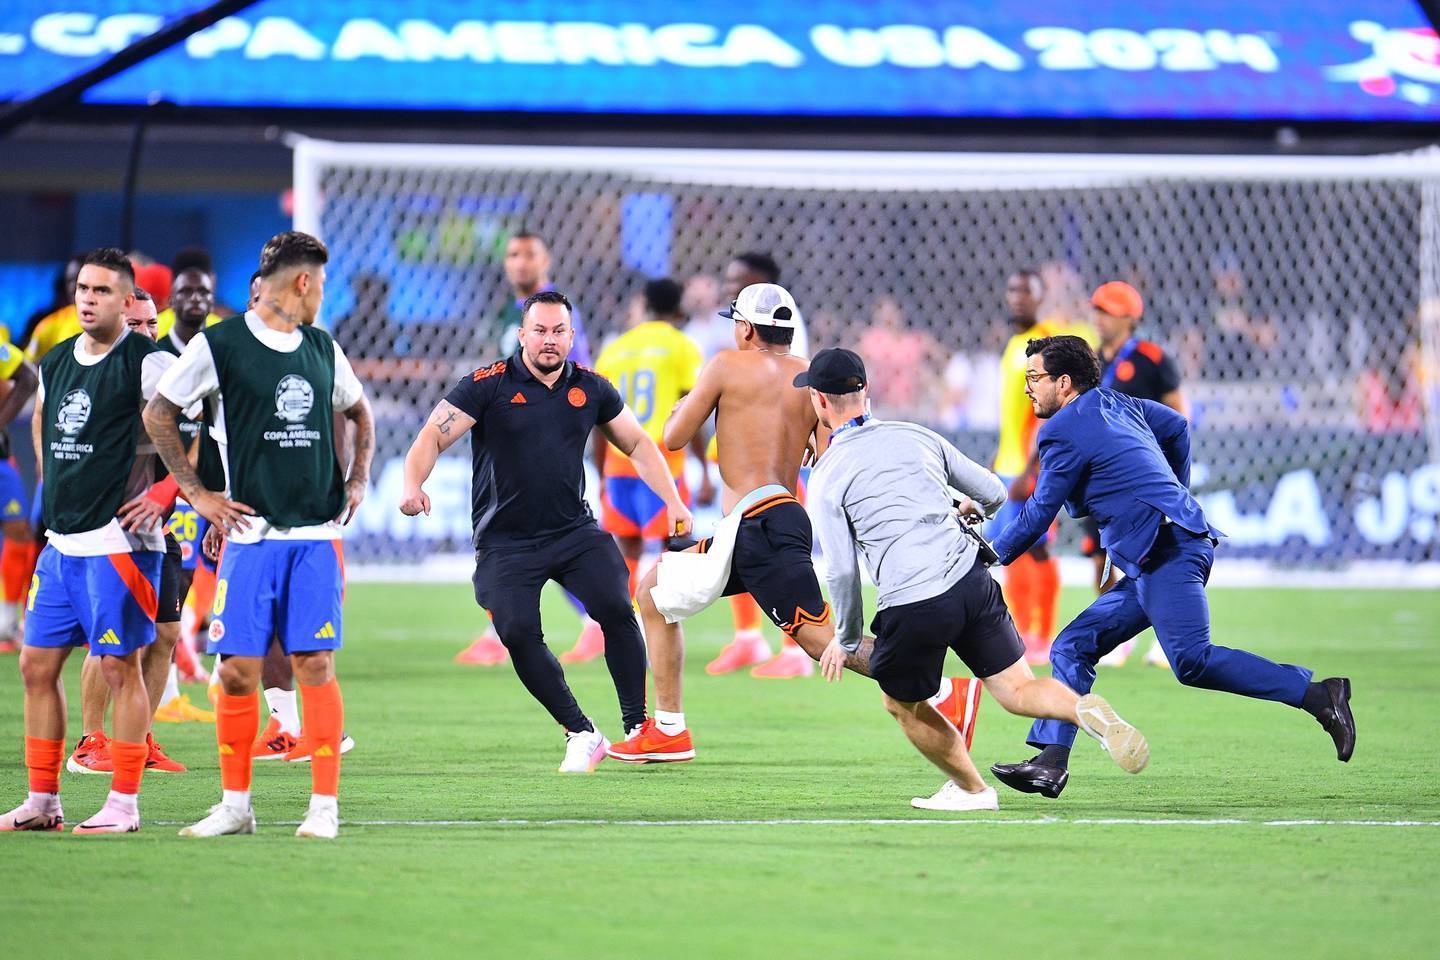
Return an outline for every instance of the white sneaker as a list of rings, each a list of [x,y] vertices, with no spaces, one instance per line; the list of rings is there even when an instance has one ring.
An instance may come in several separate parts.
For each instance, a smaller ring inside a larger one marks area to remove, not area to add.
[[[937,793],[929,797],[916,797],[911,800],[912,807],[920,809],[957,812],[962,811],[998,810],[998,797],[994,788],[989,786],[975,794],[966,791],[953,781],[947,780]]]
[[[1115,763],[1127,772],[1134,774],[1142,771],[1148,763],[1149,756],[1147,740],[1139,731],[1120,717],[1103,697],[1092,693],[1079,698],[1076,709],[1077,723],[1086,733],[1100,742]]]
[[[250,835],[256,833],[256,824],[253,809],[239,810],[223,803],[211,807],[207,816],[202,820],[179,831],[179,836],[192,838],[203,837],[213,837],[225,835]]]
[[[1152,644],[1143,661],[1148,665],[1170,669],[1171,665],[1162,647],[1157,639]]]
[[[1097,666],[1110,667],[1122,667],[1126,662],[1134,647],[1134,640],[1126,640],[1105,655],[1097,662]]]
[[[304,820],[296,831],[295,836],[328,839],[335,839],[338,834],[338,805],[324,805],[312,803]]]
[[[596,727],[593,731],[577,732],[567,732],[567,741],[565,757],[558,769],[562,773],[591,773],[604,758],[610,743]]]

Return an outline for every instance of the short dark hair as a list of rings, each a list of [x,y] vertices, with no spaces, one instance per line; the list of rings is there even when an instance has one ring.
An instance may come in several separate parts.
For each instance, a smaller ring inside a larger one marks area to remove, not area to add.
[[[1099,361],[1095,353],[1084,339],[1071,335],[1058,335],[1028,340],[1025,356],[1041,355],[1047,373],[1057,378],[1062,375],[1068,375],[1077,391],[1083,393],[1099,385],[1101,374]]]
[[[134,289],[134,295],[136,300],[142,302],[149,302],[153,301],[152,295],[142,287],[136,286]]]
[[[644,298],[647,309],[655,316],[668,316],[680,313],[683,296],[683,287],[673,279],[667,277],[649,280],[644,287]]]
[[[262,276],[261,270],[257,269],[250,275],[249,283],[253,285],[254,281]]]
[[[526,228],[523,228],[510,236],[509,240],[521,240],[532,239],[537,241],[548,249],[548,244],[544,237]]]
[[[752,324],[754,330],[761,341],[770,345],[788,346],[792,344],[795,332],[794,327],[785,327],[773,325]]]
[[[110,247],[94,249],[86,254],[81,261],[82,267],[86,265],[93,265],[105,268],[116,272],[123,276],[133,288],[136,282],[134,268],[128,256],[120,248]]]
[[[521,307],[522,319],[527,317],[532,306],[536,304],[559,304],[565,307],[568,315],[573,316],[573,306],[565,295],[558,291],[551,290],[538,292],[526,298]]]
[[[308,234],[297,231],[286,231],[272,237],[265,245],[261,252],[259,271],[260,276],[268,278],[281,270],[295,266],[319,266],[328,262],[328,249],[322,241]]]
[[[778,283],[780,279],[780,268],[772,255],[766,252],[754,251],[747,251],[736,255],[732,258],[732,262],[740,262],[753,272],[763,277],[763,282]]]
[[[173,275],[177,276],[181,273],[188,270],[196,270],[213,277],[215,272],[211,255],[205,249],[198,247],[187,247],[178,251],[172,259],[171,268]]]

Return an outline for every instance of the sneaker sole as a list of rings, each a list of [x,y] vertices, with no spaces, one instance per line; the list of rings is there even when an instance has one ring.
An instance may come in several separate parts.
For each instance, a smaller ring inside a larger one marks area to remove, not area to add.
[[[113,826],[105,826],[93,828],[87,828],[82,824],[73,828],[72,835],[92,835],[117,834],[123,834],[139,832],[140,828],[138,824],[131,827],[121,828]]]
[[[255,835],[256,831],[256,824],[252,821],[244,826],[240,829],[227,833],[215,834],[191,832],[191,827],[184,828],[178,832],[178,836],[187,838],[206,839],[224,836],[251,835]]]
[[[1104,698],[1094,694],[1087,694],[1079,699],[1076,710],[1078,723],[1086,733],[1100,742],[1115,763],[1128,773],[1137,774],[1147,767],[1149,757],[1148,742],[1139,731],[1121,718]]]
[[[69,772],[78,774],[89,775],[112,775],[113,771],[98,770],[87,767],[75,761],[72,755],[67,761],[66,768]]]
[[[664,762],[681,762],[695,759],[695,750],[663,753],[628,754],[621,754],[613,752],[607,752],[607,756],[617,761],[629,763]]]
[[[40,827],[24,827],[18,828],[11,826],[0,826],[0,832],[63,832],[64,828],[64,820],[58,820],[53,825]]]

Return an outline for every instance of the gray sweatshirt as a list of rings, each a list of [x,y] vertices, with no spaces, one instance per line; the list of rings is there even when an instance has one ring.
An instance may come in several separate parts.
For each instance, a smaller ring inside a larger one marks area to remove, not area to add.
[[[828,570],[826,577],[840,643],[854,651],[865,628],[857,547],[879,592],[879,609],[920,601],[941,595],[970,571],[978,554],[974,541],[961,530],[952,503],[951,487],[978,502],[990,516],[1005,502],[1007,490],[996,475],[972,461],[936,433],[908,422],[871,420],[837,435],[812,472],[808,487],[808,506]]]

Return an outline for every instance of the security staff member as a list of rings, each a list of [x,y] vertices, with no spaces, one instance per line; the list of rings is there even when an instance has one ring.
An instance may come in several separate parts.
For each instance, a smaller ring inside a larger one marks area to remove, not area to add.
[[[589,773],[603,758],[609,743],[580,708],[565,681],[561,666],[544,642],[539,605],[542,584],[552,579],[579,598],[604,631],[606,658],[617,691],[625,732],[645,722],[645,647],[630,600],[627,567],[612,538],[598,527],[584,499],[583,455],[594,427],[632,462],[638,475],[665,503],[671,533],[688,533],[692,522],[664,458],[608,380],[568,359],[574,342],[570,302],[558,291],[541,291],[523,301],[519,351],[462,379],[435,408],[407,455],[401,511],[411,517],[431,509],[422,487],[441,453],[466,432],[472,437],[472,517],[476,550],[475,597],[492,614],[496,630],[526,688],[567,731],[567,750],[560,772]]]

